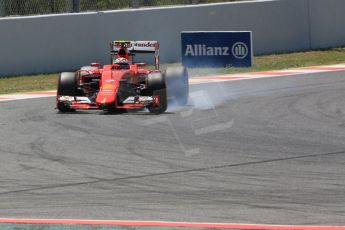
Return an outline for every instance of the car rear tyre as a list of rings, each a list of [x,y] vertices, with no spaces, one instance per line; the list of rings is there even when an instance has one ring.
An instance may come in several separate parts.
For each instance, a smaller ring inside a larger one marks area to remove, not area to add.
[[[166,88],[166,84],[164,75],[161,74],[163,73],[157,72],[153,72],[155,73],[150,73],[147,77],[147,89],[151,91],[160,90],[164,88],[164,89]]]
[[[188,102],[189,94],[189,90],[188,73],[186,68],[181,66],[182,67],[175,67],[167,68],[166,73],[166,79],[167,89],[169,101],[170,101],[179,105],[183,106],[187,104]]]

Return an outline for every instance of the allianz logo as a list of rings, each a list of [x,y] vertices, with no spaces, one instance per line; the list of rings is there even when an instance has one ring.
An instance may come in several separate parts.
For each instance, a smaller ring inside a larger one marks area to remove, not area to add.
[[[194,45],[187,45],[186,47],[185,54],[183,55],[188,56],[226,56],[230,55],[230,51],[229,53],[230,48],[228,47],[220,47],[222,46],[217,47],[207,46],[204,44],[196,44]]]
[[[241,42],[237,42],[230,48],[231,47],[221,46],[208,46],[204,44],[202,44],[186,45],[186,47],[184,55],[187,56],[230,56],[230,52],[235,58],[239,59],[243,59],[247,57],[249,53],[249,51],[248,47],[245,43]]]

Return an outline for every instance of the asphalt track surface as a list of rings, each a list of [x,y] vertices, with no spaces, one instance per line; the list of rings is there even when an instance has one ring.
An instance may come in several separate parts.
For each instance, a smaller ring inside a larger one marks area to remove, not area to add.
[[[274,224],[345,225],[345,72],[327,73],[193,85],[191,105],[185,108],[172,108],[169,113],[157,116],[144,113],[109,114],[97,111],[88,111],[71,114],[59,114],[54,109],[54,98],[0,102],[0,217],[29,218],[107,219],[185,221]]]

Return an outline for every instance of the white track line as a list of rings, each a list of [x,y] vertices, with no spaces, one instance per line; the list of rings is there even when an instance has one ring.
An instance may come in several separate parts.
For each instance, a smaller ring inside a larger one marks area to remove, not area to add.
[[[233,74],[229,75],[209,76],[204,76],[194,77],[189,79],[190,84],[201,84],[213,82],[235,81],[240,80],[245,80],[261,78],[277,77],[281,77],[294,75],[318,73],[340,71],[345,70],[345,64],[339,64],[335,65],[317,66],[311,67],[307,67],[292,69],[272,71],[256,72],[251,73]]]
[[[8,101],[21,100],[38,98],[51,97],[55,97],[56,95],[56,91],[46,91],[42,92],[38,92],[24,93],[12,94],[0,95],[0,102],[3,101]]]

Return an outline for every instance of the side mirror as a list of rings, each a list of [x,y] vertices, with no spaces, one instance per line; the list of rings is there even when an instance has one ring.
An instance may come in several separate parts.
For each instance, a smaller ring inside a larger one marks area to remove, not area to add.
[[[96,63],[91,63],[90,66],[100,68],[101,64],[100,66],[100,63],[98,63],[94,62]]]
[[[142,67],[146,66],[146,63],[135,63],[138,67]]]

